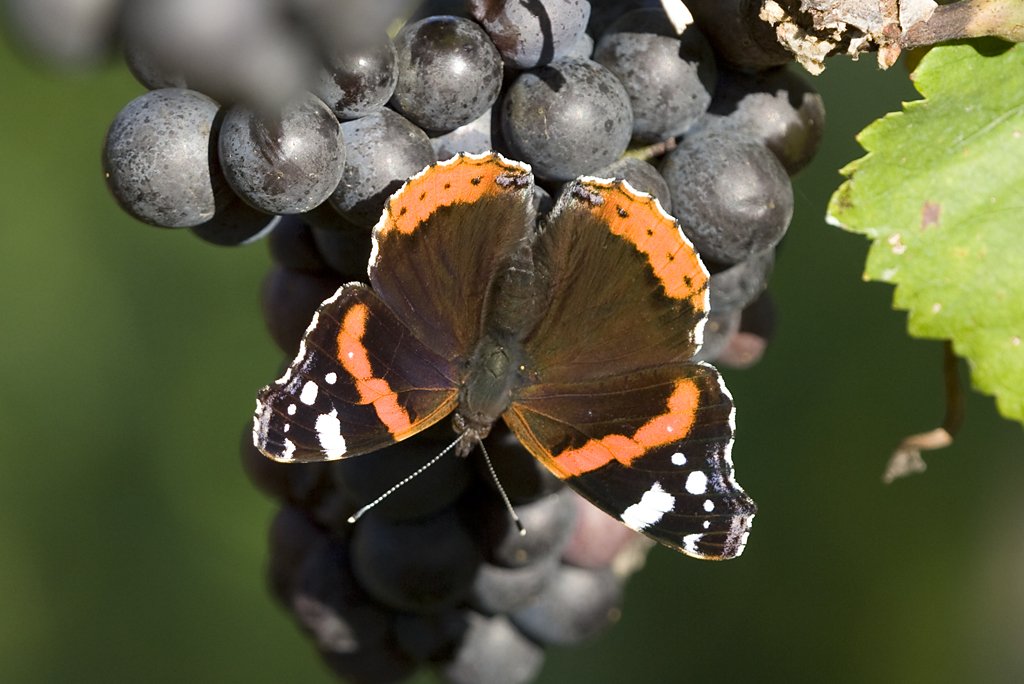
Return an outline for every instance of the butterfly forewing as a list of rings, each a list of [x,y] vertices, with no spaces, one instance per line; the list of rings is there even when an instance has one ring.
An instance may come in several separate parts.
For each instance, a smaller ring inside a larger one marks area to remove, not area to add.
[[[355,283],[343,286],[334,297],[322,304],[302,342],[298,356],[278,381],[259,392],[254,423],[254,444],[270,457],[281,461],[313,461],[332,460],[377,450],[425,429],[450,413],[456,402],[458,369],[424,345],[367,286]]]
[[[465,361],[480,340],[487,301],[496,278],[508,268],[511,256],[523,241],[531,239],[535,220],[532,202],[532,176],[525,165],[493,155],[461,155],[449,161],[436,164],[415,177],[390,199],[384,215],[374,230],[374,248],[368,273],[374,290],[425,344],[447,359]]]
[[[674,220],[663,212],[652,197],[638,194],[623,182],[583,180],[569,184],[545,222],[535,248],[538,289],[548,294],[539,324],[526,336],[525,347],[531,370],[544,382],[581,381],[599,377],[617,375],[690,358],[696,350],[707,309],[707,273]]]

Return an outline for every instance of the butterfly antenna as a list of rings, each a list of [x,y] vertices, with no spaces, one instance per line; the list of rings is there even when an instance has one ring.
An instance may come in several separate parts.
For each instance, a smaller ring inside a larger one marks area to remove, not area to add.
[[[482,440],[478,439],[477,441],[483,454],[486,465],[501,497],[507,509],[521,536],[525,535],[526,531],[519,517],[515,511],[496,473]]]
[[[454,441],[435,456],[416,470],[395,484],[375,499],[358,510],[348,518],[348,523],[354,523],[368,511],[380,503],[391,495],[400,488],[417,477],[438,461],[458,444],[463,437],[459,436]]]

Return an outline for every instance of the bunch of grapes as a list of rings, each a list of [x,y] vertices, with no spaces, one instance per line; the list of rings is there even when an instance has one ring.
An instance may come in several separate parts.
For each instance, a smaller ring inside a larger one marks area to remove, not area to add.
[[[365,280],[372,230],[390,194],[427,165],[462,152],[496,151],[530,164],[538,181],[536,203],[543,213],[566,182],[581,175],[626,179],[675,215],[711,272],[711,313],[699,358],[743,368],[759,360],[771,335],[774,313],[765,288],[794,207],[790,177],[812,159],[822,133],[824,110],[818,93],[785,65],[788,56],[763,35],[749,2],[689,1],[696,23],[677,7],[671,18],[660,3],[571,0],[450,0],[425,3],[311,0],[151,0],[71,2],[94,33],[62,42],[36,8],[50,3],[13,2],[23,35],[63,56],[98,51],[116,35],[132,71],[149,91],[124,106],[109,129],[102,158],[109,188],[125,212],[156,227],[185,228],[214,245],[241,245],[267,235],[274,264],[263,285],[263,309],[270,335],[290,359],[317,306],[345,282]],[[445,423],[376,454],[329,464],[278,464],[263,457],[244,437],[242,461],[253,482],[283,504],[271,528],[270,586],[334,671],[354,682],[395,682],[428,664],[450,682],[528,682],[539,672],[546,644],[571,644],[592,636],[617,620],[624,580],[642,564],[648,543],[561,486],[508,433],[497,426],[486,442],[502,485],[528,533],[519,536],[488,473],[475,458],[444,458],[350,524],[351,513],[423,465],[452,440]]]

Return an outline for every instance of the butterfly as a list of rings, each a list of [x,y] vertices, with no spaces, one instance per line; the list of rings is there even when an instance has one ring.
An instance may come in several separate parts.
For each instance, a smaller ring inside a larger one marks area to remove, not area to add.
[[[253,430],[254,444],[271,459],[294,462],[330,461],[369,453],[410,437],[451,415],[458,453],[465,455],[502,419],[526,449],[556,476],[599,508],[664,545],[698,558],[725,559],[741,554],[756,508],[735,479],[731,453],[735,425],[733,400],[716,368],[691,359],[699,348],[708,309],[708,273],[677,223],[653,198],[622,181],[583,177],[567,184],[551,210],[538,221],[533,202],[533,179],[529,166],[494,153],[460,155],[427,167],[391,196],[374,230],[367,284],[347,283],[317,309],[294,360],[281,378],[259,392]]]

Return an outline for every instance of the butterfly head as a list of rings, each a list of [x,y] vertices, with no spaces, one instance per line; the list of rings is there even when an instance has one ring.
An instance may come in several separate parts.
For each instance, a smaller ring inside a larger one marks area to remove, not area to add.
[[[466,457],[490,432],[493,421],[488,419],[481,415],[465,415],[461,409],[455,412],[452,423],[454,431],[460,436],[456,449],[456,455]]]

